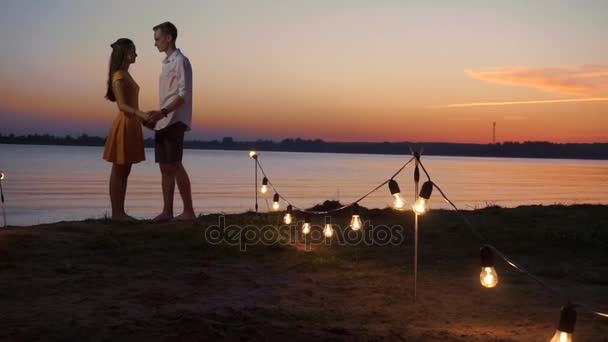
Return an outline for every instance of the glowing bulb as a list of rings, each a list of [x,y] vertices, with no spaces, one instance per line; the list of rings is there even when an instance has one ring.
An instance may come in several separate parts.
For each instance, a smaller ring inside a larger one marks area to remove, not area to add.
[[[399,193],[393,195],[394,199],[394,203],[393,203],[395,208],[397,209],[401,209],[404,207],[404,203]]]
[[[258,155],[257,154],[255,151],[251,151],[250,150],[249,155],[251,158],[254,158]]]
[[[359,204],[355,202],[352,206],[352,217],[351,221],[350,226],[352,230],[357,231],[363,227],[362,222],[360,216],[360,209]]]
[[[307,216],[304,218],[304,222],[302,226],[302,233],[305,235],[309,234],[311,231],[311,220],[309,216]]]
[[[305,235],[309,234],[311,230],[311,224],[308,222],[304,222],[303,226],[302,227],[302,233]]]
[[[549,342],[572,342],[573,338],[573,333],[577,315],[575,309],[575,308],[571,303],[561,308],[560,319],[555,333]]]
[[[350,227],[351,225],[352,230],[356,231],[362,228],[362,223],[361,219],[359,215],[353,215],[352,217]]]
[[[424,183],[423,184],[417,200],[413,207],[414,212],[418,215],[421,215],[428,211],[428,202],[431,196],[434,184],[434,183],[429,180]]]
[[[488,288],[492,288],[496,286],[498,282],[498,276],[496,271],[494,267],[494,255],[492,247],[489,245],[485,245],[480,248],[481,269],[480,276],[480,282],[484,287]]]
[[[428,209],[428,204],[425,198],[419,197],[415,204],[413,205],[413,209],[415,213],[419,215],[423,215]]]
[[[5,178],[5,174],[4,173],[0,171],[0,180],[3,180]]]
[[[401,209],[404,207],[404,203],[400,195],[400,189],[397,182],[393,179],[391,179],[388,184],[391,195],[394,197],[394,202],[393,204],[396,209]]]
[[[481,270],[480,277],[480,281],[483,286],[487,288],[492,288],[496,286],[498,282],[498,276],[494,268],[495,267],[482,267]]]
[[[325,227],[323,231],[325,237],[329,238],[332,237],[334,232],[331,224],[330,223],[326,223],[328,224],[325,224]]]
[[[283,222],[285,222],[285,224],[291,224],[291,223],[293,220],[293,208],[290,203],[290,205],[287,206],[287,211],[283,217]]]
[[[266,177],[264,177],[262,181],[261,193],[263,194],[267,193],[268,187],[268,178]]]
[[[290,225],[292,222],[293,216],[292,218],[293,211],[293,207],[290,205],[287,206],[287,211],[284,217],[284,223],[288,225]]]
[[[571,342],[573,341],[572,336],[572,334],[564,332],[557,330],[555,334],[551,339],[550,342]]]
[[[273,208],[275,211],[279,210],[280,207],[279,202],[279,196],[276,192],[275,195],[273,197]]]

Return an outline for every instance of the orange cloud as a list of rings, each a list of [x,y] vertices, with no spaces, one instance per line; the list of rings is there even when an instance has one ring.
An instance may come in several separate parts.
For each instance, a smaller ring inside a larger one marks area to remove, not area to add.
[[[596,96],[608,90],[608,65],[584,65],[580,66],[566,66],[542,68],[531,68],[523,66],[509,66],[487,69],[465,70],[470,77],[489,82],[513,86],[534,88],[542,91],[564,95],[587,96]]]
[[[560,103],[583,102],[591,102],[608,101],[608,97],[599,97],[595,98],[586,98],[568,99],[546,100],[515,101],[497,102],[481,102],[467,103],[453,104],[436,106],[433,108],[451,108],[470,107],[493,106],[519,105],[526,104],[539,104]]]

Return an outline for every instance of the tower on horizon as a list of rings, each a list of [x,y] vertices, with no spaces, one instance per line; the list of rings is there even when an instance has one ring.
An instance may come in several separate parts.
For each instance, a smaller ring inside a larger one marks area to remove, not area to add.
[[[496,122],[493,122],[493,129],[492,144],[495,145],[496,143]]]

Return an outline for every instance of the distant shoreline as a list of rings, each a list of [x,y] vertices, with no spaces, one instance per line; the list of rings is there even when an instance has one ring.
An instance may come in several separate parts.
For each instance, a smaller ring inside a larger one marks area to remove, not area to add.
[[[594,203],[575,203],[573,204],[532,204],[520,205],[513,207],[508,207],[497,205],[490,205],[480,208],[458,209],[463,213],[474,213],[481,215],[489,213],[493,213],[502,215],[515,212],[542,213],[546,211],[558,212],[567,210],[577,212],[593,211],[595,210],[604,212],[608,208],[608,204]],[[68,220],[64,220],[26,225],[9,225],[8,229],[25,229],[54,227],[69,224],[86,224],[94,222],[108,224],[113,224],[120,225],[121,223],[112,222],[108,215],[103,217],[91,217],[82,219]],[[257,213],[251,209],[242,211],[229,213],[219,212],[199,213],[196,220],[203,220],[209,218],[215,218],[222,216],[229,218],[234,218],[255,215],[266,218],[282,214],[270,211]],[[397,211],[391,207],[379,208],[369,208],[364,206],[360,206],[360,210],[367,216],[372,216],[376,217],[402,215],[410,215],[412,211]],[[318,211],[331,210],[343,206],[342,202],[336,201],[326,200],[305,210]],[[439,208],[434,208],[430,210],[438,215],[448,215],[454,211],[453,209]],[[168,223],[155,223],[148,219],[143,219],[139,218],[132,224],[138,224],[163,225]],[[335,217],[346,218],[350,217],[350,210],[344,210],[333,214]],[[189,224],[187,223],[171,222],[168,224]],[[295,210],[296,216],[302,213],[298,210]],[[3,229],[0,225],[0,233]],[[349,227],[347,224],[343,227]]]
[[[331,153],[350,154],[369,154],[402,155],[410,154],[410,149],[417,150],[423,149],[424,155],[475,157],[523,158],[556,159],[608,160],[608,143],[570,143],[562,144],[547,142],[506,142],[494,144],[480,144],[433,142],[384,142],[380,143],[370,142],[328,142],[318,139],[313,140],[295,139],[285,139],[281,141],[266,140],[248,141],[236,141],[230,137],[226,137],[221,140],[202,141],[198,140],[188,140],[184,142],[184,148],[189,149],[222,150],[247,151],[251,150],[285,152]],[[84,134],[78,137],[65,136],[61,137],[34,134],[25,136],[7,135],[0,134],[0,144],[78,146],[103,146],[106,138],[91,136]],[[146,147],[154,147],[154,141],[151,137],[144,141]]]

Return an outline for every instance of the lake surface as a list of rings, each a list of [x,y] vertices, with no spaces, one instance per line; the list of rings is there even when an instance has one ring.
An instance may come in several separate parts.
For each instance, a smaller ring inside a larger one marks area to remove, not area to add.
[[[509,207],[532,204],[572,204],[577,203],[608,204],[608,161],[575,160],[423,156],[423,161],[432,178],[459,208],[471,209],[494,205]],[[101,159],[103,147],[11,145],[0,144],[0,169],[6,173],[6,178],[2,181],[8,225],[25,225],[91,218],[100,218],[110,213],[108,186],[111,164]],[[261,163],[270,179],[284,196],[299,207],[309,207],[329,199],[349,203],[391,177],[411,156],[272,152],[259,152]],[[246,151],[185,150],[184,163],[191,177],[195,210],[199,213],[243,212],[254,208],[254,163]],[[159,169],[154,162],[154,149],[146,149],[146,161],[133,166],[127,192],[126,207],[129,214],[138,218],[149,218],[160,212],[162,205]],[[409,165],[396,179],[409,206],[413,197],[413,165]],[[391,204],[389,189],[385,186],[361,202],[362,207],[383,208]],[[272,191],[259,198],[260,211],[267,211],[272,201]],[[435,191],[431,200],[431,208],[448,208]],[[176,189],[176,214],[181,212],[181,199]]]

